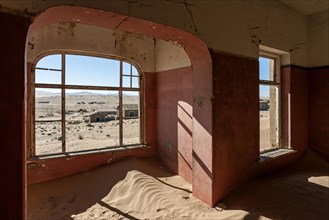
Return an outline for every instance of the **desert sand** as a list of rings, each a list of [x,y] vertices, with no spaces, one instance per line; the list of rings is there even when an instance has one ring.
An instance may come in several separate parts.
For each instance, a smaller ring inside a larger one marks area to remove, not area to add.
[[[101,122],[86,122],[83,118],[94,112],[102,110],[107,110],[116,111],[119,101],[118,96],[113,94],[99,94],[86,92],[80,93],[68,93],[66,96],[65,110],[66,130],[66,152],[70,152],[119,146],[119,120],[115,119],[111,121]],[[60,93],[44,92],[40,91],[36,93],[36,122],[35,126],[36,140],[36,155],[42,155],[62,152],[62,139],[61,114],[61,100]],[[134,119],[123,119],[123,145],[140,144],[140,118]],[[139,104],[139,96],[123,95],[123,104]]]
[[[329,213],[329,164],[314,153],[309,151],[304,158],[291,167],[283,171],[264,177],[248,181],[241,185],[224,198],[215,208],[210,207],[193,197],[191,193],[191,185],[182,178],[170,172],[161,164],[157,158],[135,159],[125,159],[109,165],[86,172],[47,182],[28,186],[28,219],[35,220],[58,219],[94,220],[105,219],[259,219],[328,219]]]

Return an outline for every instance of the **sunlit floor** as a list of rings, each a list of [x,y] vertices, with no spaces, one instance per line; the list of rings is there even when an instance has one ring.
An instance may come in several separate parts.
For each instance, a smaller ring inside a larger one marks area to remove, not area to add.
[[[55,219],[161,219],[329,219],[329,164],[309,150],[302,160],[284,171],[246,182],[229,194],[217,208],[211,208],[191,196],[191,186],[180,177],[166,170],[156,158],[142,159],[127,159],[98,169],[49,182],[28,186],[28,219],[34,220]]]

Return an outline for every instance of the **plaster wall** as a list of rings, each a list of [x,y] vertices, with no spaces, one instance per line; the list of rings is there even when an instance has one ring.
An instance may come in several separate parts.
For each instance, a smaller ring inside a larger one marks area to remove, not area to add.
[[[153,39],[149,37],[131,33],[125,33],[121,31],[113,31],[112,29],[83,24],[80,24],[72,22],[62,22],[45,26],[38,30],[36,32],[28,41],[29,44],[27,52],[27,61],[32,63],[35,58],[45,51],[58,50],[70,50],[75,51],[90,52],[94,54],[98,54],[107,56],[111,55],[133,60],[137,64],[141,67],[143,71],[152,72],[154,71],[154,44]]]
[[[308,73],[307,69],[298,67],[291,66],[290,69],[290,113],[291,117],[290,121],[291,125],[290,131],[291,139],[291,148],[295,150],[299,151],[299,153],[304,153],[308,146],[308,131],[309,127],[308,122],[308,99],[309,95],[308,78]]]
[[[309,72],[309,146],[317,152],[329,162],[329,142],[328,138],[329,130],[329,67],[323,67],[325,68],[311,69]]]
[[[189,182],[192,183],[192,163],[193,123],[193,104],[192,93],[193,89],[191,68],[189,67],[182,68],[159,72],[156,73],[157,87],[157,150],[164,163],[169,168],[175,173],[179,174]]]
[[[184,49],[175,43],[153,38],[145,35],[120,31],[107,28],[90,25],[71,22],[61,22],[41,27],[29,40],[29,46],[27,52],[27,61],[31,62],[44,51],[55,50],[68,50],[89,52],[102,55],[113,55],[133,60],[145,72],[151,72],[160,71],[187,66],[191,65],[190,59]]]
[[[157,1],[107,1],[106,3],[101,1],[72,1],[69,3],[66,1],[45,1],[41,2],[36,0],[21,2],[18,4],[13,1],[1,1],[1,11],[12,11],[26,16],[33,17],[44,10],[53,6],[63,5],[67,4],[79,6],[83,6],[108,11],[139,18],[178,28],[191,33],[198,37],[206,43],[208,47],[217,51],[221,51],[254,58],[258,58],[258,46],[252,42],[252,36],[256,36],[261,42],[264,45],[284,51],[292,50],[291,57],[291,64],[303,66],[307,66],[308,22],[307,16],[304,15],[276,0],[263,1],[259,0],[252,0],[244,1],[238,0],[224,1],[202,0],[204,1],[194,0],[185,1],[181,0]]]
[[[224,197],[232,188],[240,182],[250,177],[255,168],[259,155],[259,121],[258,80],[258,61],[255,59],[249,59],[212,52],[214,81],[213,122],[214,131],[213,162],[214,166],[213,177],[214,182],[213,187],[214,192],[213,203]]]
[[[27,164],[28,169],[27,178],[27,184],[33,184],[47,181],[60,178],[66,176],[72,175],[84,171],[89,170],[96,167],[107,164],[112,163],[123,158],[132,157],[146,157],[152,155],[154,152],[150,148],[146,149],[141,148],[137,148],[126,151],[117,151],[109,152],[94,154],[87,154],[79,156],[51,158],[46,160],[30,161]]]
[[[325,11],[310,15],[308,19],[309,20],[308,41],[308,67],[313,67],[328,66],[329,64],[329,10],[325,10]]]
[[[296,152],[290,155],[285,155],[280,158],[262,163],[259,162],[259,96],[258,92],[259,78],[259,68],[258,60],[254,59],[238,57],[221,53],[212,52],[213,68],[213,89],[214,93],[213,108],[213,127],[214,131],[213,158],[213,165],[214,169],[212,170],[213,190],[212,204],[224,197],[231,189],[243,181],[254,176],[280,169],[292,163],[302,156],[308,146],[308,74],[307,69],[298,67],[290,66],[282,68],[281,75],[281,109],[282,115],[281,119],[282,123],[281,131],[284,136],[282,144],[283,147],[291,146]]]

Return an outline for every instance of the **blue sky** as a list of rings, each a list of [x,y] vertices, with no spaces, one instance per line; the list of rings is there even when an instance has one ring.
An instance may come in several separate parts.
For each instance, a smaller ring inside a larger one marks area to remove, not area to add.
[[[66,84],[71,85],[83,85],[100,86],[119,87],[120,77],[120,61],[110,59],[86,56],[72,55],[65,55],[66,63],[65,70],[66,76]],[[37,70],[36,71],[36,83],[42,83],[61,84],[61,71]],[[61,55],[50,55],[43,58],[37,63],[37,67],[42,68],[48,68],[61,70]],[[123,75],[130,75],[130,69],[131,65],[129,63],[123,62]],[[123,86],[130,87],[130,77],[123,76]],[[138,77],[132,77],[132,88],[138,88]],[[104,94],[111,93],[107,91],[94,90],[89,92]],[[137,76],[139,71],[132,65],[132,74]],[[44,91],[52,92],[54,90],[42,89]],[[84,92],[81,90],[75,90],[75,92]]]
[[[73,55],[66,55],[66,84],[75,85],[84,85],[107,86],[119,86],[120,61],[96,57]],[[36,70],[36,83],[46,83],[61,84],[61,72],[59,71]],[[61,69],[61,55],[50,55],[43,58],[38,62],[37,67],[56,69]],[[260,79],[265,80],[269,80],[269,59],[260,57],[259,61]],[[260,96],[269,96],[269,86],[260,86]],[[130,64],[124,62],[123,67],[123,74],[130,74]],[[130,86],[130,77],[123,77],[123,86]],[[133,78],[132,84],[134,88],[138,86],[138,78]],[[105,94],[111,93],[107,91],[89,91],[91,92]],[[138,75],[136,68],[132,66],[132,71],[133,75]],[[42,89],[42,91],[52,92],[54,90]],[[76,90],[76,92],[84,92],[81,90]]]
[[[270,62],[269,62],[270,60],[266,58],[260,57],[259,60],[259,65],[260,79],[263,80],[270,80]],[[262,97],[269,96],[269,86],[260,86],[259,90],[261,98]]]

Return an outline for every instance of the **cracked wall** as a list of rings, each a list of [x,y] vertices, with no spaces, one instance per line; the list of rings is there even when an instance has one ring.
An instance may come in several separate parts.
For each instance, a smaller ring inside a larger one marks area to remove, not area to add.
[[[142,68],[143,72],[156,72],[190,66],[191,62],[184,48],[175,43],[153,38],[145,35],[125,32],[117,30],[89,25],[70,22],[62,22],[46,26],[38,30],[28,41],[27,61],[32,62],[37,56],[43,52],[51,50],[78,50],[82,51],[122,57],[132,60]],[[120,27],[121,22],[117,27]]]
[[[309,43],[308,34],[308,17],[292,9],[278,1],[259,1],[255,0],[241,1],[186,0],[171,0],[161,1],[139,0],[115,1],[108,1],[105,3],[102,1],[85,1],[81,0],[71,1],[35,1],[25,1],[18,4],[13,1],[0,1],[1,11],[16,10],[12,13],[20,13],[31,18],[48,8],[60,5],[71,5],[88,7],[108,11],[156,22],[162,24],[172,26],[191,33],[198,37],[206,43],[208,47],[216,51],[226,52],[230,53],[254,58],[258,58],[258,46],[252,42],[252,36],[256,36],[261,42],[264,45],[284,51],[293,51],[291,55],[291,64],[303,66],[307,66],[307,48]]]

